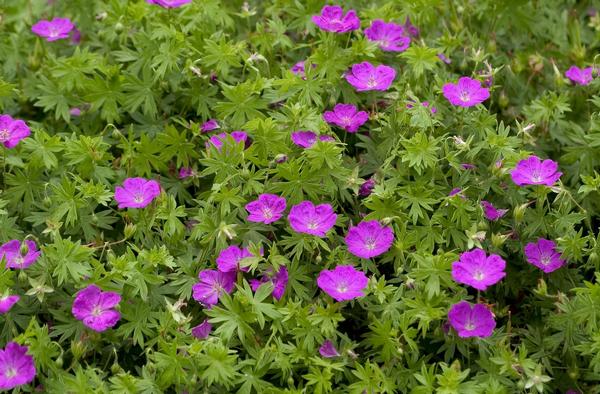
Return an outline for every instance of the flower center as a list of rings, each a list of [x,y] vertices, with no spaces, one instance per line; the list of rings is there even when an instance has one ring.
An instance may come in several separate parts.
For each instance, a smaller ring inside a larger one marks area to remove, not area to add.
[[[371,251],[375,249],[376,245],[376,241],[372,238],[368,238],[365,242],[365,248]]]
[[[137,193],[135,194],[134,195],[134,201],[138,203],[141,203],[143,201],[144,197],[142,194],[138,193]]]
[[[476,270],[478,271],[475,271],[474,275],[473,275],[476,280],[480,281],[484,279],[485,275],[482,271]]]
[[[474,323],[470,321],[468,321],[466,325],[465,323],[465,329],[469,331],[471,331],[475,329],[476,327]]]
[[[101,315],[103,311],[101,307],[100,306],[96,306],[92,311],[92,315],[95,317],[97,317]]]
[[[270,208],[266,207],[265,206],[262,210],[263,216],[267,219],[271,219],[273,216],[272,210]]]
[[[12,378],[16,376],[17,376],[18,372],[16,368],[12,367],[9,367],[5,372],[6,379],[7,378]]]
[[[341,282],[337,285],[336,290],[340,293],[346,293],[348,290],[348,284],[345,282]]]
[[[8,129],[0,129],[0,142],[3,142],[8,140],[10,136],[10,133]]]
[[[342,123],[345,125],[350,125],[351,123],[351,118],[346,116],[347,117],[341,117]]]
[[[546,255],[542,255],[540,258],[540,260],[541,264],[545,266],[549,265],[551,261],[551,257]]]
[[[470,101],[470,96],[469,92],[465,91],[461,91],[459,97],[461,101],[466,102]]]
[[[377,86],[377,81],[376,81],[374,76],[370,76],[367,82],[367,86],[370,88],[373,88]]]
[[[49,29],[49,33],[50,37],[57,37],[59,35],[59,31],[54,27],[50,27]]]
[[[315,221],[310,221],[309,223],[308,221],[307,227],[312,230],[316,230],[318,227],[318,223]]]
[[[542,178],[540,172],[536,170],[534,170],[531,175],[531,177],[532,181],[537,183],[542,181]]]
[[[14,259],[14,263],[17,265],[23,265],[24,260],[23,256],[19,255],[17,255]]]

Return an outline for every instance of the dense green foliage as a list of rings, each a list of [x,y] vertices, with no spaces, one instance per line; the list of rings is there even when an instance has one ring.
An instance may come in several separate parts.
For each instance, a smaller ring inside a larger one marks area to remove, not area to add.
[[[558,0],[403,0],[343,1],[344,9],[356,9],[364,30],[376,18],[403,23],[407,15],[421,33],[403,53],[383,52],[359,31],[338,35],[319,30],[309,17],[319,13],[325,1],[276,0],[272,1],[199,0],[177,9],[164,9],[141,0],[0,0],[0,112],[25,120],[33,132],[14,149],[0,148],[0,245],[12,239],[36,239],[42,255],[28,270],[0,269],[0,295],[6,289],[22,298],[9,312],[0,316],[0,346],[12,340],[28,345],[37,367],[36,381],[21,390],[68,393],[302,393],[484,393],[600,391],[600,112],[599,77],[587,86],[574,86],[563,75],[571,65],[591,66],[600,48],[600,16],[588,12],[594,1]],[[335,229],[324,239],[293,232],[285,219],[269,225],[248,222],[244,206],[263,192],[283,195],[291,206],[303,200],[331,203],[339,215]],[[264,250],[264,257],[248,259],[251,272],[238,275],[237,288],[208,311],[191,297],[199,271],[214,267],[219,252],[232,243]],[[75,293],[91,282],[122,295],[120,322],[113,328],[99,334],[88,329],[70,313]],[[450,266],[459,254],[475,246],[500,255],[507,261],[506,278],[481,294],[453,281]],[[343,234],[365,216],[392,225],[396,239],[390,251],[375,259],[360,259],[347,252]],[[497,327],[490,338],[459,338],[447,324],[448,307],[460,300],[486,302],[495,313]],[[367,297],[336,303],[316,286],[317,273],[340,264],[352,264],[370,277]],[[508,175],[516,162],[532,154],[557,161],[564,176],[554,187],[517,187]],[[365,61],[393,66],[399,74],[387,92],[356,92],[341,75],[353,64]],[[482,105],[469,108],[453,107],[441,94],[442,85],[464,76],[492,78],[491,97]],[[128,176],[159,180],[164,192],[145,209],[117,209],[113,192]],[[524,261],[523,246],[540,238],[555,240],[568,265],[548,275]],[[321,115],[339,102],[352,103],[370,112],[370,120],[354,135],[326,124]],[[30,31],[36,20],[69,16],[81,31],[81,43],[47,42]],[[211,134],[199,132],[201,123],[215,117],[224,131],[245,130],[253,142],[247,149],[230,141],[222,152],[204,147]],[[275,301],[266,286],[253,293],[247,280],[280,265],[288,267],[289,281],[284,298]],[[304,151],[291,143],[290,133],[301,129],[335,135],[337,143],[319,143]],[[511,210],[496,223],[484,219],[480,200]],[[189,330],[207,317],[214,327],[207,340],[194,339]],[[317,351],[325,339],[333,340],[342,356],[324,359]],[[372,175],[377,183],[370,197],[358,197],[359,186]],[[308,58],[305,79],[291,73],[290,67]],[[408,101],[427,101],[438,109],[435,115],[420,105],[407,109]],[[192,167],[198,175],[180,180],[180,167]],[[452,188],[461,188],[466,198],[447,196]],[[436,56],[441,52],[453,61],[447,65]]]

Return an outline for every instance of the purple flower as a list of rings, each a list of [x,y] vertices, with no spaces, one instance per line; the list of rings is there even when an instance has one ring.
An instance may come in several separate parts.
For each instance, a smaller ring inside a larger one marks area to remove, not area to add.
[[[409,35],[410,36],[415,38],[419,36],[420,33],[418,28],[412,24],[409,18],[410,17],[407,17],[403,26],[405,30]]]
[[[309,148],[313,146],[316,142],[317,138],[321,141],[327,142],[328,141],[335,141],[334,137],[327,135],[323,135],[317,136],[317,134],[311,131],[305,131],[299,130],[301,131],[293,132],[291,135],[292,142],[296,145],[303,148]]]
[[[314,235],[320,237],[325,237],[327,232],[334,226],[337,218],[337,215],[330,204],[320,204],[315,206],[311,201],[304,201],[292,207],[289,213],[288,218],[290,225],[294,231]]]
[[[450,59],[443,54],[444,53],[440,53],[437,55],[440,60],[447,64],[451,64],[451,59]]]
[[[453,196],[457,195],[464,199],[465,198],[463,194],[462,193],[462,189],[460,188],[453,188],[448,195],[449,197],[453,197]]]
[[[563,173],[557,171],[558,167],[557,163],[549,159],[542,161],[538,156],[531,156],[526,159],[519,161],[515,167],[511,172],[511,177],[514,183],[519,186],[528,185],[542,185],[551,186],[555,184]]]
[[[4,314],[8,312],[20,299],[21,298],[17,295],[9,295],[8,293],[0,297],[0,314]]]
[[[307,61],[299,61],[291,68],[291,72],[296,75],[301,77],[302,79],[306,79],[305,68],[305,62]],[[312,69],[316,68],[316,64],[311,64]]]
[[[248,136],[246,132],[242,131],[234,131],[229,134],[227,133],[221,133],[217,135],[210,137],[209,141],[206,142],[206,146],[209,147],[211,144],[217,148],[220,152],[226,140],[228,136],[231,136],[236,143],[242,143],[240,142],[248,143]]]
[[[158,182],[154,180],[148,180],[144,178],[136,177],[138,178],[128,178],[123,182],[123,186],[116,187],[114,197],[118,204],[118,208],[143,208],[150,204],[156,197],[160,195],[160,186]]]
[[[480,202],[483,209],[484,215],[488,220],[495,221],[499,219],[505,215],[508,211],[508,209],[498,209],[493,206],[490,202],[484,200]]]
[[[209,323],[208,319],[205,319],[202,323],[194,327],[193,327],[191,331],[193,336],[198,339],[204,339],[208,338],[209,335],[212,330],[212,325],[213,324]]]
[[[249,213],[247,220],[253,222],[261,222],[265,224],[270,224],[280,219],[284,210],[286,209],[286,199],[273,194],[260,194],[258,199],[247,204],[246,204],[245,208]]]
[[[335,104],[333,111],[326,111],[323,115],[324,120],[330,124],[334,124],[352,133],[356,132],[361,125],[368,121],[369,117],[368,113],[365,111],[358,111],[356,106],[349,104]]]
[[[565,72],[565,76],[571,80],[574,84],[581,85],[587,85],[592,82],[593,77],[592,73],[594,68],[589,67],[582,69],[576,66],[572,66]]]
[[[325,31],[337,33],[343,33],[359,29],[360,27],[360,21],[356,14],[356,10],[349,10],[344,16],[342,7],[338,6],[326,6],[321,9],[321,14],[312,16],[312,21],[321,29]]]
[[[234,272],[238,270],[244,271],[248,271],[249,267],[240,267],[240,261],[245,258],[251,257],[253,256],[247,248],[243,248],[243,249],[235,245],[233,245],[221,251],[216,261],[219,272]]]
[[[196,173],[193,168],[189,167],[181,167],[179,171],[179,178],[182,179],[183,179],[194,176]]]
[[[410,109],[414,107],[414,102],[410,101],[412,102],[410,102],[406,104],[406,108]],[[422,106],[426,108],[429,107],[430,103],[427,101],[425,101],[421,103]],[[437,108],[432,106],[430,109],[431,113],[433,114],[437,113]]]
[[[476,166],[470,163],[461,163],[461,167],[466,170],[474,169],[478,168]]]
[[[36,375],[36,370],[33,357],[27,354],[28,346],[21,346],[14,342],[9,342],[3,350],[0,350],[0,390],[10,390],[18,386],[27,384],[33,381]]]
[[[71,20],[67,18],[54,18],[50,21],[46,20],[42,20],[34,24],[31,29],[33,33],[41,37],[44,37],[49,42],[68,38],[70,33],[75,27]]]
[[[325,340],[319,349],[319,352],[321,356],[327,358],[331,358],[340,356],[339,352],[338,352],[331,340]]]
[[[156,5],[160,6],[164,8],[176,8],[192,2],[192,0],[145,0],[148,2],[147,3]]]
[[[121,300],[121,296],[117,293],[108,291],[104,292],[97,286],[93,284],[88,286],[84,289],[79,291],[76,296],[72,306],[72,312],[75,318],[83,322],[84,325],[93,330],[98,332],[102,332],[109,328],[114,327],[120,319],[120,313],[113,309],[118,305]]]
[[[363,291],[368,286],[368,277],[362,272],[357,270],[350,265],[337,265],[334,270],[322,270],[317,279],[317,286],[330,296],[337,301],[351,300],[365,295]]]
[[[372,192],[375,186],[375,181],[372,177],[364,182],[363,183],[360,187],[358,192],[359,196],[364,197],[365,197],[369,196]]]
[[[394,240],[394,235],[390,226],[383,226],[375,219],[370,221],[364,221],[355,226],[350,228],[345,238],[345,242],[348,248],[349,252],[358,257],[368,259],[382,254],[389,250]]]
[[[269,282],[273,282],[273,290],[272,294],[275,299],[280,300],[285,292],[288,281],[288,273],[287,268],[282,266],[279,270],[275,275],[270,276],[266,274],[262,276],[260,280],[252,279],[250,280],[250,284],[253,291],[256,291],[263,284]]]
[[[374,66],[368,62],[364,62],[353,65],[350,72],[346,73],[345,78],[358,92],[375,90],[382,91],[388,90],[396,76],[396,71],[391,67],[384,65]]]
[[[74,107],[70,109],[69,114],[72,116],[77,116],[75,117],[81,116],[82,111],[81,110],[81,109],[77,107]]]
[[[18,240],[12,240],[0,246],[0,259],[4,258],[6,261],[6,268],[23,269],[27,268],[33,264],[39,257],[41,253],[38,251],[36,243],[31,240],[26,240],[22,243]]]
[[[0,141],[5,147],[9,149],[13,148],[23,139],[27,137],[31,134],[30,130],[26,123],[22,120],[14,119],[9,115],[4,114],[0,116]]]
[[[463,338],[472,337],[478,337],[483,338],[491,336],[496,325],[494,316],[490,310],[483,304],[476,304],[472,306],[468,301],[461,301],[450,308],[448,315],[451,326],[458,332],[459,337]]]
[[[483,102],[489,98],[490,94],[488,89],[481,86],[481,82],[477,80],[466,77],[460,77],[457,84],[451,83],[447,83],[443,86],[442,91],[444,96],[452,105],[466,107],[474,106]]]
[[[71,43],[76,45],[80,43],[81,41],[81,32],[79,29],[75,28],[74,28],[72,32],[71,41]]]
[[[465,252],[461,254],[459,260],[452,263],[452,277],[458,283],[469,285],[476,289],[484,291],[490,286],[496,284],[506,275],[505,271],[506,262],[500,256],[493,254],[487,256],[484,250],[478,248],[471,251]]]
[[[204,122],[201,126],[201,132],[205,133],[214,130],[219,129],[220,127],[216,119],[209,119],[208,121]]]
[[[369,41],[375,42],[382,50],[387,51],[401,52],[407,49],[410,44],[411,39],[407,34],[402,26],[392,22],[388,23],[380,19],[377,19],[372,22],[370,27],[364,30],[365,35]]]
[[[524,250],[527,261],[531,264],[539,268],[546,273],[550,273],[560,268],[567,263],[561,258],[561,254],[556,250],[556,244],[554,241],[545,239],[539,239],[537,243],[529,243],[525,246]]]
[[[197,301],[201,303],[206,307],[210,309],[214,305],[218,304],[219,297],[225,292],[230,294],[234,287],[236,278],[236,272],[222,272],[215,270],[204,270],[199,273],[200,282],[192,286],[193,294],[193,298]]]

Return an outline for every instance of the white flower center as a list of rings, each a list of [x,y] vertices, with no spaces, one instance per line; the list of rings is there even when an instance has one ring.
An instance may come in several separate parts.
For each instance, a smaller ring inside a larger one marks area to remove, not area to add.
[[[466,325],[465,323],[465,329],[471,331],[475,329],[476,327],[474,323],[470,321],[469,322],[468,321]]]
[[[10,136],[10,133],[8,129],[0,129],[0,142],[3,142],[8,140]]]
[[[22,255],[17,255],[14,259],[14,263],[18,265],[22,265],[24,261],[24,259]]]
[[[461,91],[459,97],[461,101],[466,102],[470,101],[470,96],[469,92],[465,91]]]
[[[372,238],[368,238],[365,242],[365,248],[371,251],[375,249],[376,245],[376,241]]]
[[[318,223],[316,221],[312,221],[307,224],[307,227],[312,230],[316,230],[318,227]]]
[[[96,306],[92,311],[92,315],[95,317],[97,317],[101,315],[103,311],[101,307],[100,306]]]
[[[341,117],[341,119],[342,123],[346,125],[350,125],[351,121],[351,118],[346,116],[347,117]]]
[[[531,175],[531,177],[532,181],[538,183],[536,182],[541,182],[542,180],[541,174],[536,170],[534,170]]]
[[[485,275],[482,271],[478,270],[476,271],[475,271],[474,275],[473,275],[476,280],[480,281],[484,279]]]
[[[267,219],[271,219],[273,216],[272,210],[270,208],[266,207],[265,206],[262,210],[263,216]]]
[[[134,195],[134,201],[138,203],[141,203],[143,201],[144,197],[142,194],[138,193],[137,193],[135,194]]]
[[[373,88],[377,86],[377,81],[376,81],[374,76],[370,76],[367,82],[367,86],[370,88]]]
[[[16,376],[17,376],[18,372],[16,368],[12,367],[9,367],[5,372],[6,379],[7,378],[12,378]]]
[[[337,284],[336,290],[340,293],[344,293],[348,291],[348,284],[345,282],[341,282]]]
[[[542,255],[540,258],[540,260],[541,264],[545,266],[549,265],[551,261],[551,257],[546,255]]]

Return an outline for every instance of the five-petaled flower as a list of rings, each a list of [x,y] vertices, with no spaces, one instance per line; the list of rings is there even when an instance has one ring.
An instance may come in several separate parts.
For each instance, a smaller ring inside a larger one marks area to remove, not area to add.
[[[98,332],[102,332],[109,328],[114,327],[120,319],[120,313],[114,309],[121,301],[121,297],[118,293],[109,291],[104,292],[97,286],[93,284],[79,291],[76,296],[72,306],[72,312],[75,318],[83,322],[84,325],[93,330]]]
[[[51,42],[57,40],[64,39],[68,38],[70,33],[75,27],[71,20],[67,18],[54,18],[50,21],[46,20],[42,20],[33,25],[31,29],[33,33],[41,37],[47,38],[45,40]]]
[[[286,208],[286,199],[273,194],[260,194],[258,199],[247,204],[246,204],[245,208],[249,213],[247,220],[254,222],[261,222],[265,224],[270,224],[280,219]]]
[[[28,346],[22,346],[15,342],[9,342],[4,349],[0,350],[0,390],[10,390],[18,386],[24,385],[32,382],[37,374],[33,357],[27,354],[28,350]]]
[[[273,289],[272,294],[275,299],[280,300],[285,292],[288,281],[288,271],[286,267],[282,266],[277,273],[273,274],[270,272],[265,273],[260,280],[252,279],[249,282],[253,291],[256,291],[262,284],[270,282],[273,284]]]
[[[463,252],[460,256],[459,261],[452,262],[452,277],[456,282],[469,285],[476,289],[484,291],[490,286],[495,284],[504,278],[506,274],[504,271],[507,263],[499,256],[495,254],[491,254],[487,256],[484,250],[478,248],[471,251]]]
[[[542,161],[538,156],[531,156],[526,159],[519,161],[515,167],[511,172],[511,177],[514,183],[519,186],[528,185],[540,185],[553,186],[558,180],[561,177],[562,173],[557,171],[558,167],[558,164],[552,160],[548,159]]]
[[[219,255],[216,260],[217,266],[219,271],[224,272],[235,272],[239,270],[244,271],[248,271],[249,267],[241,267],[240,264],[241,260],[253,256],[247,248],[241,248],[236,245],[232,245],[221,251]]]
[[[365,111],[359,111],[355,105],[349,104],[335,104],[333,111],[327,111],[322,115],[325,121],[330,124],[334,124],[342,128],[351,133],[357,132],[358,128],[368,121],[370,115]]]
[[[160,195],[160,186],[158,182],[154,180],[148,180],[144,178],[137,177],[135,178],[128,178],[124,181],[123,186],[116,187],[114,196],[118,204],[118,208],[143,208],[150,204],[154,199]]]
[[[368,278],[363,272],[356,270],[352,265],[337,265],[334,270],[322,270],[319,274],[317,281],[318,287],[330,296],[337,301],[342,301],[351,300],[365,295],[364,290],[368,284]]]
[[[14,119],[9,115],[4,114],[0,116],[0,144],[9,149],[13,148],[23,139],[27,137],[31,134],[30,130],[26,123],[22,120]]]
[[[318,139],[323,142],[330,142],[336,140],[331,136],[327,135],[323,135],[317,136],[317,134],[311,131],[306,130],[304,131],[300,131],[292,132],[291,136],[292,142],[296,145],[303,148],[309,148],[313,146]]]
[[[491,336],[496,325],[493,313],[484,304],[478,304],[472,305],[466,301],[461,301],[450,308],[448,315],[450,324],[458,333],[459,337],[463,338],[474,337],[478,337],[483,338]]]
[[[23,269],[27,268],[33,264],[39,257],[41,253],[37,248],[36,243],[32,240],[26,240],[22,243],[18,240],[12,240],[0,246],[0,261],[3,257],[6,261],[6,268]]]
[[[394,235],[391,227],[382,225],[375,219],[370,221],[364,221],[350,228],[345,238],[345,242],[348,248],[349,252],[358,257],[367,259],[378,256],[389,250],[394,240]]]
[[[444,96],[452,105],[466,107],[474,106],[483,102],[489,98],[490,94],[488,89],[482,86],[480,81],[466,77],[460,77],[457,83],[447,83],[443,86],[442,91]]]
[[[562,267],[566,262],[561,258],[561,254],[556,249],[556,244],[554,241],[545,239],[540,239],[535,243],[529,243],[525,246],[524,250],[527,261],[531,264],[539,268],[546,273],[550,273]]]
[[[396,72],[394,68],[384,65],[375,66],[368,62],[362,62],[352,66],[350,71],[345,74],[346,79],[358,92],[375,90],[380,91],[385,91],[389,89],[396,76]]]
[[[336,5],[334,6],[325,5],[321,10],[321,14],[312,16],[312,21],[321,29],[325,31],[337,33],[343,33],[359,29],[360,27],[360,21],[356,14],[356,10],[350,10],[344,15],[342,7]]]
[[[388,23],[380,19],[376,19],[371,24],[371,26],[364,30],[365,35],[369,41],[377,43],[380,48],[385,51],[401,52],[407,49],[411,41],[409,34],[405,30],[403,26],[392,22]]]
[[[200,282],[192,286],[193,294],[193,298],[208,308],[210,308],[218,303],[220,296],[224,293],[231,293],[235,285],[236,273],[235,271],[227,272],[222,272],[215,270],[204,270],[199,273]]]
[[[304,201],[291,208],[288,218],[290,225],[294,231],[314,235],[320,237],[325,237],[327,232],[334,226],[337,219],[337,215],[330,204],[323,204],[315,205],[309,201]]]
[[[565,72],[565,76],[571,80],[574,84],[581,85],[588,85],[593,79],[593,67],[588,67],[582,69],[576,66],[572,66]]]

